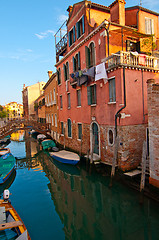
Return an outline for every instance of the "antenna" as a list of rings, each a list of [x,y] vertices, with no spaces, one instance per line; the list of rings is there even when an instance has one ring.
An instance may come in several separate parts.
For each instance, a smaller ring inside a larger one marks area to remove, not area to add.
[[[142,6],[142,0],[140,0],[140,6]]]

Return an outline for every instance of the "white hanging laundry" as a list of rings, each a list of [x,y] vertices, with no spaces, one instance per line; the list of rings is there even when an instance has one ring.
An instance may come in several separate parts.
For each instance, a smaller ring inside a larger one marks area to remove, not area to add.
[[[106,71],[105,64],[104,62],[96,66],[96,67],[95,81],[97,81],[101,79],[103,79],[105,84],[108,80],[108,79]]]

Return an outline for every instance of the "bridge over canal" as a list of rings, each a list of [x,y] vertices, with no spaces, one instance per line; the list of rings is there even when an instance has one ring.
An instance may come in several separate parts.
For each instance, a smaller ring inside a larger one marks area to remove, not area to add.
[[[49,124],[44,123],[40,123],[36,121],[23,119],[19,119],[21,120],[16,120],[8,121],[5,126],[1,127],[0,128],[0,139],[4,138],[5,136],[9,135],[18,130],[27,129],[34,129],[34,130],[39,132],[45,134],[49,132],[50,132],[49,125]]]

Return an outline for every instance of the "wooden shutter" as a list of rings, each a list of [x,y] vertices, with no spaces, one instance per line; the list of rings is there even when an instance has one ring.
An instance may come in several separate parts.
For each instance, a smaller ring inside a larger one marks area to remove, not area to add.
[[[74,43],[76,39],[75,36],[75,25],[73,28],[73,41]]]
[[[80,57],[80,52],[78,52],[78,70],[82,69],[81,68]]]
[[[73,61],[73,72],[77,71],[76,70],[76,59],[73,57],[75,56],[72,57]]]
[[[90,66],[90,51],[88,47],[86,45],[85,48],[85,53],[86,63],[86,67],[89,68]]]
[[[63,64],[64,74],[64,78],[66,82],[67,79],[67,75],[66,66],[67,65]]]
[[[57,76],[58,84],[60,84],[60,79],[59,74],[59,70],[57,70]]]
[[[79,25],[79,21],[78,23],[77,21],[76,26],[77,40],[80,36]]]
[[[94,103],[95,105],[97,101],[96,94],[96,85],[93,85],[94,97],[93,105]]]
[[[87,88],[87,93],[88,105],[91,105],[91,90],[89,85]]]
[[[69,39],[69,48],[71,45],[71,32],[68,33],[68,39],[69,37],[68,41]]]
[[[85,31],[84,18],[84,16],[83,14],[82,21],[82,35]]]
[[[66,80],[70,79],[69,78],[69,62],[66,62],[66,73],[67,79]]]

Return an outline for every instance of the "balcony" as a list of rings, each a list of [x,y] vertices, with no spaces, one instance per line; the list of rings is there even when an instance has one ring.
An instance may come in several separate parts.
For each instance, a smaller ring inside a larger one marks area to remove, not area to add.
[[[56,61],[59,61],[59,57],[62,56],[63,56],[67,49],[67,27],[66,25],[67,21],[65,21],[59,29],[54,36],[55,37],[55,41],[56,57]]]
[[[136,52],[128,52],[120,51],[107,58],[106,59],[106,63],[108,70],[114,67],[123,66],[129,67],[146,69],[150,70],[154,70],[159,71],[159,58],[153,57],[154,56],[149,56],[144,54],[140,54]]]

